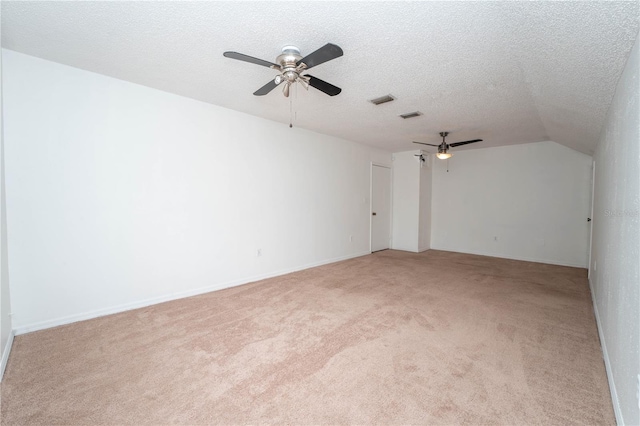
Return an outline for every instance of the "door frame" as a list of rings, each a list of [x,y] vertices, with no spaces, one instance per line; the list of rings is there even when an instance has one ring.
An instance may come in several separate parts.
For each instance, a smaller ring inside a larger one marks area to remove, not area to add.
[[[589,223],[589,242],[588,265],[588,280],[592,279],[591,278],[592,270],[592,262],[593,258],[592,254],[593,236],[594,212],[595,194],[596,164],[595,160],[592,161],[592,178],[591,199],[590,214],[589,218],[592,220]]]
[[[372,217],[373,207],[372,203],[373,199],[373,166],[389,169],[389,185],[390,189],[389,200],[389,240],[388,245],[391,250],[391,246],[393,229],[392,225],[393,223],[393,170],[391,166],[387,164],[372,161],[370,164],[370,181],[369,204],[369,253],[372,253],[372,235],[373,231],[372,227],[373,223]]]

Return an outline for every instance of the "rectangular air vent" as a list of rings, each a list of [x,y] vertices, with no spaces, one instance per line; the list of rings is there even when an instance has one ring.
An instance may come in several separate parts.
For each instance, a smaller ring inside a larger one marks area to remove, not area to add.
[[[412,112],[399,115],[404,119],[406,119],[416,117],[423,115],[422,113],[418,111],[416,111]]]
[[[368,101],[376,105],[378,105],[396,100],[394,99],[396,98],[391,95],[386,95],[381,97],[370,100]]]

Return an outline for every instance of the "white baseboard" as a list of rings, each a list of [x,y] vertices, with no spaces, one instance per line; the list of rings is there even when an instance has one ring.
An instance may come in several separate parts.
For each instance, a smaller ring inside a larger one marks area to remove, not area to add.
[[[7,342],[3,350],[2,355],[0,362],[0,382],[1,382],[7,365],[12,346],[15,334],[12,329],[9,335]]]
[[[567,262],[537,258],[532,258],[499,254],[493,253],[470,251],[463,251],[456,249],[452,248],[440,247],[433,247],[432,245],[431,249],[436,250],[447,251],[460,253],[477,255],[491,257],[503,258],[506,259],[523,261],[548,264],[554,265],[571,267],[582,268],[586,269],[589,266],[585,264],[578,264]]]
[[[625,425],[617,393],[607,349],[602,329],[599,315],[595,297],[595,294],[591,280],[589,280],[589,284],[595,316],[598,332],[602,350],[605,367],[611,395],[617,425]]]
[[[19,335],[40,330],[51,328],[58,326],[118,313],[149,306],[156,304],[193,296],[237,286],[302,270],[337,262],[371,254],[368,251],[349,255],[311,263],[300,266],[227,282],[181,292],[173,293],[153,298],[146,299],[102,309],[97,310],[24,325],[18,326],[14,329],[15,335]]]

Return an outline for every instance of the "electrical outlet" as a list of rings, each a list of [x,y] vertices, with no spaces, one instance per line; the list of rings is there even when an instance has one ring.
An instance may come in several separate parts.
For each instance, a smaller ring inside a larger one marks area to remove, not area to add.
[[[257,257],[263,256],[262,255],[262,251],[261,249],[257,249]]]

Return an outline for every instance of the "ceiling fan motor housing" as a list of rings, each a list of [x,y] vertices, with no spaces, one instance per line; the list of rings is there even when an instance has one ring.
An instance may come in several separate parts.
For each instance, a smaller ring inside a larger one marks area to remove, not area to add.
[[[288,68],[296,69],[296,64],[302,57],[298,48],[294,46],[285,46],[282,50],[282,54],[276,58],[276,61],[282,68],[284,72]]]
[[[298,79],[300,70],[297,68],[296,64],[302,57],[298,48],[294,46],[284,46],[282,49],[282,54],[277,57],[276,61],[281,67],[281,78],[276,77],[276,83],[278,84],[283,80],[289,83],[294,83]]]

